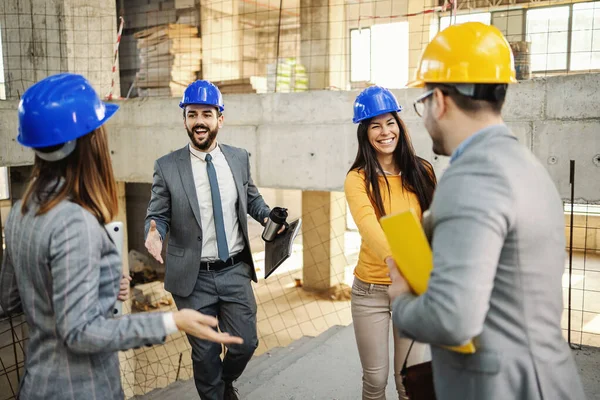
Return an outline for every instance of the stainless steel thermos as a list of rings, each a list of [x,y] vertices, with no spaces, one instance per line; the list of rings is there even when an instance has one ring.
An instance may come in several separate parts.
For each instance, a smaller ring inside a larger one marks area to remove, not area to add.
[[[271,211],[263,232],[262,238],[265,242],[269,242],[273,241],[276,237],[279,230],[286,224],[286,220],[288,216],[287,210],[286,208],[274,207]]]

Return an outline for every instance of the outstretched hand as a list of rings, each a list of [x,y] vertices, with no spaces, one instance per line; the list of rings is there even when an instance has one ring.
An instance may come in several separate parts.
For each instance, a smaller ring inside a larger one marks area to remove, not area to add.
[[[148,232],[147,238],[145,242],[145,246],[148,251],[156,260],[162,264],[163,260],[161,255],[162,249],[162,240],[160,234],[157,229],[156,222],[152,219],[150,223],[150,228]]]
[[[218,324],[217,318],[211,316],[205,315],[197,311],[190,309],[183,309],[173,313],[173,318],[178,329],[188,334],[196,337],[200,339],[206,340],[217,343],[228,344],[243,344],[243,338],[232,336],[227,333],[220,333],[215,330]]]

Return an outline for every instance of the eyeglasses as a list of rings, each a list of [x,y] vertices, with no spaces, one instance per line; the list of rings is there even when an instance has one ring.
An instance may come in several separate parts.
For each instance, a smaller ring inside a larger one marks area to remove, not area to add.
[[[415,112],[419,117],[423,117],[423,113],[425,109],[425,106],[424,101],[428,98],[432,96],[434,92],[434,90],[429,90],[416,99],[413,104]]]

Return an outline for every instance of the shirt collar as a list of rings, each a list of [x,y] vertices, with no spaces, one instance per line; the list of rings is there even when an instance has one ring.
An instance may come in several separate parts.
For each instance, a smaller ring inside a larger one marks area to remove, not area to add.
[[[450,163],[456,160],[465,150],[474,139],[484,133],[496,128],[500,126],[506,126],[503,124],[495,124],[484,128],[476,132],[466,139],[462,141],[452,154],[450,159]]]
[[[188,146],[189,150],[191,154],[197,158],[201,159],[204,162],[207,154],[211,154],[211,155],[214,160],[217,155],[221,154],[221,151],[219,143],[217,142],[216,146],[210,153],[199,151],[195,149],[189,143]]]

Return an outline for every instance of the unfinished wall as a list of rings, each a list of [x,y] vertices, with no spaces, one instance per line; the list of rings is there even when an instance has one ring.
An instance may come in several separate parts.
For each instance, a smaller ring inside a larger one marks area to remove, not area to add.
[[[6,90],[6,98],[15,100],[32,84],[50,75],[61,72],[83,73],[102,96],[108,94],[111,86],[115,43],[117,34],[115,1],[57,0],[2,0],[0,4],[0,26],[2,37]],[[114,95],[120,95],[118,71],[115,77]]]
[[[225,123],[219,137],[223,142],[246,148],[251,154],[252,172],[256,183],[262,187],[310,190],[341,190],[345,175],[356,153],[356,126],[351,123],[352,105],[357,92],[337,91],[316,91],[303,93],[225,96]],[[503,115],[522,143],[528,146],[547,168],[564,198],[569,198],[569,159],[577,160],[577,196],[589,201],[600,201],[600,112],[597,107],[600,97],[600,74],[581,74],[526,81],[511,87]],[[121,103],[121,109],[108,124],[114,167],[118,180],[129,182],[152,182],[153,160],[188,143],[177,100],[169,98],[149,99],[134,99]],[[16,101],[0,102],[0,166],[32,163],[32,153],[16,143],[17,122]],[[433,162],[439,175],[447,164],[446,158],[433,156],[429,137],[412,107],[412,102],[422,92],[417,89],[401,89],[394,92],[405,109],[402,114],[419,155]]]

